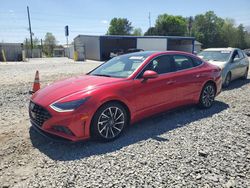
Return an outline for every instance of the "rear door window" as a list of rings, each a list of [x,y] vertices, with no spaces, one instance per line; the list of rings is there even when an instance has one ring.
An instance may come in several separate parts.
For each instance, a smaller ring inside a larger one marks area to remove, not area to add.
[[[241,59],[245,57],[244,56],[241,50],[237,50],[239,55],[240,60]]]
[[[193,66],[195,67],[201,65],[203,63],[202,60],[196,58],[192,58],[193,62]]]
[[[175,68],[178,71],[192,68],[194,67],[194,63],[192,59],[190,57],[182,55],[173,55],[173,57]]]

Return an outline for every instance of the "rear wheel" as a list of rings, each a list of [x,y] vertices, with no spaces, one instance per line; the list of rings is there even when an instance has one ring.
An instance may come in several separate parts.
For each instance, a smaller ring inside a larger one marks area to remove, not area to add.
[[[231,81],[231,73],[229,73],[231,72],[227,73],[223,86],[226,87],[228,87]]]
[[[212,105],[213,104],[216,92],[215,87],[213,83],[207,83],[203,88],[200,96],[199,105],[202,108],[210,108]]]
[[[92,135],[96,138],[103,141],[110,141],[115,139],[120,136],[120,135],[126,126],[128,122],[128,117],[127,113],[125,109],[121,104],[113,102],[105,104],[103,106],[99,108],[93,118],[92,125],[91,124],[92,131]]]

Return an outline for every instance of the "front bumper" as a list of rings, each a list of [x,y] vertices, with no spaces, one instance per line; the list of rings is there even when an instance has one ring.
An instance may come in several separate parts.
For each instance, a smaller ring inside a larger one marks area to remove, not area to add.
[[[32,127],[35,131],[44,137],[54,142],[70,143],[71,141],[67,139],[65,139],[62,137],[57,136],[53,134],[51,134],[41,129],[34,121],[30,120]]]
[[[57,137],[60,137],[67,140],[75,142],[88,139],[90,136],[90,126],[91,120],[90,115],[86,112],[83,111],[79,112],[66,112],[64,113],[56,112],[52,109],[43,107],[40,105],[31,101],[31,103],[33,103],[41,109],[42,107],[42,113],[40,109],[40,111],[34,110],[30,107],[29,110],[30,120],[33,127],[41,133],[41,132],[47,136],[54,135]],[[44,118],[44,114],[48,115],[46,116],[48,117]]]

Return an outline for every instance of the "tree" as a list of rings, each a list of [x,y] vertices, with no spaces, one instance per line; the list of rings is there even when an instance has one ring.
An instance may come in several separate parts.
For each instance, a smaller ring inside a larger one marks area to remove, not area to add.
[[[40,42],[38,38],[37,37],[33,38],[32,42],[33,40],[33,48],[35,49],[36,48],[40,48]],[[23,43],[24,44],[24,48],[27,49],[31,49],[31,44],[30,39],[25,39]]]
[[[244,31],[244,27],[241,23],[237,28],[237,47],[243,49],[247,47],[246,38],[245,39],[247,32]]]
[[[151,27],[143,34],[146,36],[154,35],[158,35],[158,32],[155,27]]]
[[[250,33],[248,31],[245,35],[246,44],[246,48],[250,48]]]
[[[223,47],[232,46],[230,47],[235,47],[237,43],[237,29],[233,26],[235,25],[235,21],[232,19],[226,18],[224,21],[223,25],[221,29],[221,35],[224,45],[223,43]]]
[[[46,33],[44,40],[44,52],[47,56],[52,57],[53,53],[53,49],[55,48],[57,42],[55,36],[51,33],[47,32],[49,33]]]
[[[187,32],[187,21],[184,17],[180,16],[176,16],[165,14],[161,14],[163,15],[159,15],[156,21],[156,22],[155,26],[150,28],[146,31],[144,35],[146,36],[148,35],[152,35],[171,36],[184,36]]]
[[[155,27],[158,34],[159,35],[168,36],[166,35],[173,36],[184,36],[187,31],[187,23],[185,18],[181,16],[174,16],[166,14],[162,14],[164,15],[159,15],[156,21]]]
[[[131,25],[131,21],[130,23],[129,20],[125,18],[113,18],[110,23],[109,28],[107,34],[110,35],[130,35],[133,28]]]
[[[142,29],[140,28],[136,28],[132,30],[134,31],[133,32],[132,35],[135,36],[142,36]]]
[[[215,13],[213,11],[209,11],[204,14],[196,15],[193,23],[192,30],[192,35],[196,37],[196,39],[202,43],[203,43],[204,47],[222,47],[224,44],[222,36],[222,31],[221,29],[224,23],[224,20],[221,18],[217,17]]]

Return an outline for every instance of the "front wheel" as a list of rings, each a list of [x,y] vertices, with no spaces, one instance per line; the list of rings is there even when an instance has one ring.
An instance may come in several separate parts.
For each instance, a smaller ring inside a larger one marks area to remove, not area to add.
[[[245,79],[247,79],[248,73],[248,68],[247,68],[242,78]]]
[[[231,81],[231,73],[230,72],[228,73],[227,74],[223,85],[225,88],[228,87]]]
[[[200,96],[199,105],[202,108],[210,108],[212,105],[214,101],[215,95],[216,93],[214,84],[210,83],[207,83],[203,88]]]
[[[93,136],[98,139],[104,141],[111,141],[115,139],[120,136],[120,135],[126,126],[128,122],[128,117],[127,113],[125,109],[121,104],[113,102],[105,104],[103,106],[98,109],[93,118],[92,124],[91,127],[92,131],[92,136]]]

